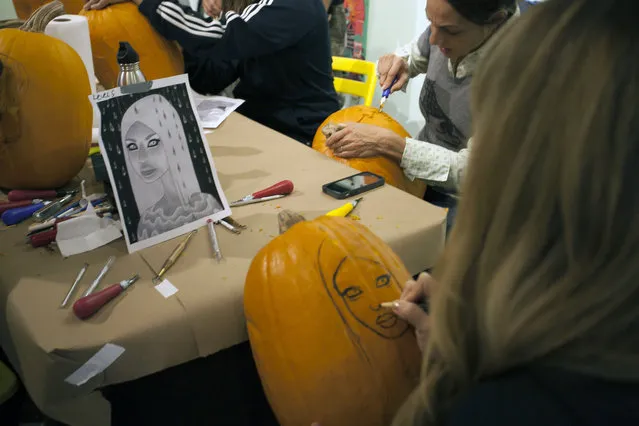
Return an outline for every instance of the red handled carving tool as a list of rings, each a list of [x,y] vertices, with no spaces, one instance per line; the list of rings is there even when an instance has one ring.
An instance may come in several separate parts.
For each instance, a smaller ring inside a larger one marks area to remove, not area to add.
[[[8,192],[8,201],[18,201],[38,199],[51,199],[65,196],[71,194],[77,193],[77,190],[13,190]]]
[[[73,310],[76,316],[80,319],[87,319],[98,311],[110,301],[119,295],[138,280],[139,276],[137,274],[127,280],[125,280],[107,287],[100,291],[78,299],[73,305]]]
[[[294,186],[293,182],[289,180],[284,180],[269,187],[246,196],[241,199],[235,201],[229,204],[232,207],[259,202],[267,201],[283,197],[293,192]]]

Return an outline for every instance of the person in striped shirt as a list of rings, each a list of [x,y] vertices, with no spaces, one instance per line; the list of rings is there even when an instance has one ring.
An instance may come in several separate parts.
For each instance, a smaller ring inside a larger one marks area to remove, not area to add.
[[[202,3],[205,10],[223,12],[221,19],[203,17],[177,0],[88,0],[86,8],[97,9],[125,1],[133,1],[155,29],[167,39],[177,41],[182,47],[186,68],[192,88],[202,94],[216,94],[239,79],[233,95],[246,101],[237,112],[309,146],[319,125],[331,114],[340,108],[333,84],[329,33],[326,11],[321,1],[314,0],[213,0]]]

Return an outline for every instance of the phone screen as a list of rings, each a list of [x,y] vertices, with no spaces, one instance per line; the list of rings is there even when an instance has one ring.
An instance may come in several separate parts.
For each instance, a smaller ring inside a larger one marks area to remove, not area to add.
[[[326,185],[326,189],[341,194],[351,192],[364,187],[373,185],[381,180],[379,176],[366,172],[351,176]]]

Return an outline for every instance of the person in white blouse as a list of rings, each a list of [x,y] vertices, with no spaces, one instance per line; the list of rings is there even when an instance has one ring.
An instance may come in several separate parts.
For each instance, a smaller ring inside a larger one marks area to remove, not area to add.
[[[472,126],[470,107],[470,87],[474,70],[478,62],[489,48],[488,43],[503,25],[519,14],[516,0],[428,0],[426,10],[427,17],[431,24],[417,40],[395,54],[385,55],[379,59],[378,70],[380,85],[385,89],[390,87],[392,92],[404,89],[410,79],[420,74],[426,74],[420,98],[420,107],[426,123],[417,138],[401,138],[389,130],[372,125],[350,123],[327,139],[327,145],[339,156],[345,158],[358,158],[384,155],[398,162],[408,177],[426,180],[429,186],[424,199],[434,204],[449,208],[449,224],[453,221],[457,197],[471,146]]]

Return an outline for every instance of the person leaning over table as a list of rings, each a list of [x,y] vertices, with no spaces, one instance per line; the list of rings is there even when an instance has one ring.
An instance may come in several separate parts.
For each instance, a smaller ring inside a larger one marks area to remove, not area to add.
[[[182,48],[191,87],[201,94],[216,94],[240,78],[233,95],[246,101],[237,110],[245,116],[310,146],[318,126],[331,114],[340,108],[333,83],[327,16],[323,3],[317,0],[203,0],[203,9],[215,17],[225,11],[222,21],[209,17],[203,18],[189,7],[180,5],[177,0],[129,0],[134,2],[156,30],[167,39],[177,41]],[[97,9],[128,0],[88,0],[84,8]]]
[[[377,63],[380,85],[385,89],[390,87],[392,92],[400,90],[405,87],[409,79],[421,74],[426,74],[419,102],[426,123],[416,139],[402,138],[387,129],[372,125],[351,123],[328,139],[326,144],[340,157],[347,158],[386,156],[399,163],[408,177],[426,180],[429,186],[424,199],[436,205],[449,208],[448,224],[451,225],[455,214],[456,198],[471,146],[469,142],[472,130],[470,107],[470,85],[477,65],[489,48],[488,42],[506,22],[519,14],[516,0],[427,0],[426,15],[431,24],[418,40],[403,49],[402,53],[382,56]],[[399,80],[391,86],[395,76]]]
[[[639,101],[639,27],[636,23],[639,5],[635,0],[548,0],[530,9],[516,26],[511,26],[474,76],[472,110],[475,118],[474,137],[479,147],[471,156],[456,225],[433,278],[425,274],[405,287],[394,311],[416,326],[424,358],[420,383],[395,416],[394,426],[639,426],[639,190]],[[427,298],[430,317],[414,303]]]

